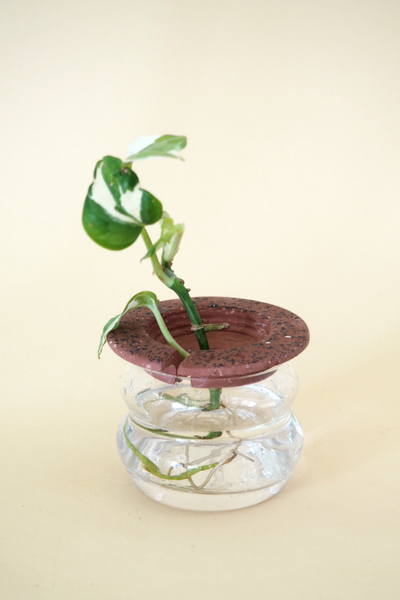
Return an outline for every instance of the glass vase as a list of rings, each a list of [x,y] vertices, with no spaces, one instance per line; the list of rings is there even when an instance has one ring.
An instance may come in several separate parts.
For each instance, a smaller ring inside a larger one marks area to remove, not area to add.
[[[286,362],[265,372],[258,381],[235,387],[222,387],[220,393],[220,408],[210,411],[210,389],[192,387],[190,378],[161,382],[158,375],[128,362],[121,378],[121,390],[129,411],[120,424],[117,436],[118,449],[125,467],[139,489],[154,500],[176,508],[209,511],[236,509],[250,506],[271,498],[285,485],[293,471],[301,453],[303,438],[301,427],[291,408],[297,389],[297,376],[290,362]]]

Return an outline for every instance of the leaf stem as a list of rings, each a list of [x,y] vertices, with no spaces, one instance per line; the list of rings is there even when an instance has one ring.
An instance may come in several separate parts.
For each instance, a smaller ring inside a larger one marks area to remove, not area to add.
[[[196,326],[202,326],[203,324],[200,316],[195,305],[183,283],[176,277],[173,282],[171,288],[179,297],[185,307],[192,324]],[[199,344],[200,349],[204,350],[208,350],[209,346],[207,338],[203,327],[194,331],[195,335]]]
[[[160,312],[158,311],[152,310],[154,316],[164,337],[169,344],[171,346],[176,349],[179,353],[184,359],[188,357],[189,353],[177,343],[170,333]]]
[[[168,276],[164,271],[160,264],[159,259],[155,253],[150,257],[155,275],[169,288],[172,288],[173,278]],[[145,227],[143,227],[141,233],[143,239],[147,250],[149,251],[153,246],[153,244],[147,231]]]
[[[175,292],[181,300],[188,314],[190,320],[193,325],[202,326],[202,321],[195,305],[183,283],[174,273],[171,269],[164,268],[162,267],[156,254],[155,253],[150,257],[155,275],[169,288]],[[207,338],[202,327],[194,332],[201,350],[208,350],[209,346]],[[154,246],[145,227],[143,227],[141,234],[147,249],[149,250]]]
[[[209,350],[209,346],[206,334],[204,330],[203,323],[195,305],[181,279],[177,277],[170,267],[162,267],[155,252],[150,257],[155,275],[169,288],[175,292],[182,302],[186,310],[192,325],[197,326],[194,332],[201,350]],[[217,410],[220,406],[220,400],[221,388],[210,389],[210,403],[206,410]],[[154,246],[145,227],[143,227],[141,234],[148,251]]]

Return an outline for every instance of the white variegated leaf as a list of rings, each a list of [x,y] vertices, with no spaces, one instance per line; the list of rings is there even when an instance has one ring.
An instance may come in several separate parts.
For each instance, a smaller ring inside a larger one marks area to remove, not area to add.
[[[124,204],[130,204],[124,199],[128,191],[124,193],[117,182],[113,182],[113,185],[117,186],[120,198],[120,203],[128,214],[124,214],[117,210],[118,203],[111,191],[105,180],[100,166],[96,171],[94,182],[89,192],[90,199],[103,208],[104,211],[109,215],[112,220],[121,221],[129,223],[140,222],[140,219],[136,217],[136,213],[134,204],[131,200],[130,210],[126,210]],[[136,205],[139,204],[139,211],[140,209],[140,203],[142,194],[137,184],[133,192],[130,192],[130,196],[134,195],[136,189],[139,196],[136,200]]]
[[[121,314],[109,320],[105,326],[102,333],[98,350],[98,357],[100,357],[102,350],[107,340],[107,336],[109,332],[117,328],[123,316],[129,311],[139,307],[146,307],[151,310],[160,328],[160,329],[168,344],[179,352],[184,359],[188,356],[188,352],[177,343],[171,335],[158,308],[159,301],[155,294],[148,291],[138,293],[131,298],[125,307]]]
[[[162,136],[159,135],[152,135],[148,136],[141,136],[135,139],[129,144],[128,151],[128,156],[127,160],[131,160],[139,154],[145,149],[153,145],[156,140]]]
[[[141,223],[141,209],[143,197],[143,190],[137,185],[132,191],[128,190],[123,194],[121,196],[121,204],[122,208],[138,222]]]
[[[117,328],[123,316],[128,312],[138,307],[145,306],[149,308],[154,312],[157,308],[159,301],[154,293],[147,291],[143,292],[140,292],[134,295],[129,301],[122,312],[115,317],[110,319],[104,327],[101,337],[98,349],[98,357],[100,357],[102,350],[106,342],[108,333]]]
[[[132,141],[128,148],[127,162],[147,158],[166,157],[182,159],[179,153],[186,145],[187,142],[186,137],[182,136],[168,135],[154,135],[150,136],[142,136]]]
[[[96,167],[94,182],[89,191],[89,198],[101,207],[112,221],[142,225],[148,225],[158,221],[162,215],[162,204],[148,192],[140,188],[138,179],[135,173],[123,164],[121,160],[113,157],[105,157]]]

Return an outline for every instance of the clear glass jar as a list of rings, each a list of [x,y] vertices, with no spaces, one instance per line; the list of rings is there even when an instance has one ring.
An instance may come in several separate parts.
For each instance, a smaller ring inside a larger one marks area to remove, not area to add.
[[[220,409],[206,410],[210,403],[210,389],[192,387],[189,379],[183,379],[175,383],[166,383],[142,368],[128,363],[121,378],[122,394],[130,411],[121,422],[117,436],[118,447],[123,463],[137,486],[152,499],[177,508],[197,510],[225,510],[242,508],[264,501],[278,492],[288,480],[293,471],[301,453],[303,436],[299,422],[290,409],[297,391],[297,377],[290,361],[265,372],[263,380],[236,387],[221,388]]]

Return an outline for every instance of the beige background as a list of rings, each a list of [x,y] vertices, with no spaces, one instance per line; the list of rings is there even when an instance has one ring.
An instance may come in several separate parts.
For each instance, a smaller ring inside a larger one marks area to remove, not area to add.
[[[3,467],[1,477],[1,598],[5,600],[94,600],[242,598],[289,600],[399,599],[399,262],[400,4],[395,0],[252,0],[33,1],[13,0],[1,7],[1,136],[2,352],[0,443]],[[129,142],[139,134],[187,134],[186,161],[149,161],[136,167],[142,182],[187,229],[176,269],[197,295],[227,295],[258,299],[290,308],[309,323],[312,339],[309,349],[294,362],[302,384],[294,407],[305,431],[305,449],[293,478],[275,498],[258,506],[229,513],[189,513],[160,506],[141,495],[124,471],[115,447],[115,431],[126,410],[117,390],[121,361],[107,349],[97,362],[96,349],[101,328],[136,291],[152,288],[162,299],[170,296],[150,274],[140,243],[121,253],[106,252],[91,242],[80,227],[81,208],[96,160],[106,154],[124,155]]]

